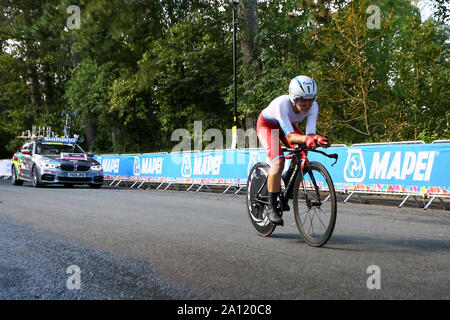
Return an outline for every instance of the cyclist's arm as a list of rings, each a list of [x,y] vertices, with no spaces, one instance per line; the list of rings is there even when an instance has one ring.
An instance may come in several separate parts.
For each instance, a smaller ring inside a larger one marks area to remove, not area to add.
[[[301,135],[301,134],[294,132],[292,132],[288,134],[287,133],[286,137],[291,144],[301,144],[306,142],[307,136],[312,136],[314,139],[316,135],[315,134]]]
[[[313,135],[315,138],[316,134],[317,121],[319,109],[317,102],[314,102],[312,107],[307,116],[306,121],[306,134],[309,135]]]

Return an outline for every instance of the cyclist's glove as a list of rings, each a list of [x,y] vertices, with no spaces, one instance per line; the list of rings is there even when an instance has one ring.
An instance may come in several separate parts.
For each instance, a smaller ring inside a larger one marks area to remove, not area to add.
[[[316,147],[316,141],[314,137],[314,136],[307,135],[305,141],[306,147],[309,149],[314,150]]]
[[[317,146],[327,148],[331,146],[331,142],[327,138],[317,135],[315,139]]]

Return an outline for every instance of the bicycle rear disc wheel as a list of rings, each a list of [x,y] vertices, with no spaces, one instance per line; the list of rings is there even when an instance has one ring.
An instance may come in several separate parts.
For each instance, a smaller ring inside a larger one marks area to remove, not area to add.
[[[310,245],[317,247],[323,246],[328,241],[332,234],[335,226],[337,211],[337,207],[335,191],[333,182],[328,172],[324,166],[317,162],[309,162],[304,169],[304,181],[299,173],[294,184],[293,203],[295,220],[299,231],[305,241]],[[307,192],[305,196],[304,186]]]
[[[259,198],[268,202],[267,178],[270,168],[267,163],[259,162],[253,166],[249,174],[247,182],[247,195],[246,200],[249,218],[257,234],[264,237],[270,236],[277,226],[270,222],[268,218],[266,205],[257,202],[256,200],[259,190]]]

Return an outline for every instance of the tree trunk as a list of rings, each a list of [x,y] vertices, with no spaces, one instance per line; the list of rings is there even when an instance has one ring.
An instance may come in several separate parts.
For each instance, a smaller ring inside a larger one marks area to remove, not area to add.
[[[254,82],[258,72],[261,70],[261,65],[259,62],[260,50],[259,45],[256,40],[259,31],[257,11],[257,0],[244,0],[239,3],[238,12],[237,11],[240,39],[241,37],[240,44],[242,55],[242,68],[245,70],[243,82],[244,90],[247,91],[252,90],[254,86]],[[245,119],[245,129],[248,133],[249,129],[256,127],[256,119],[255,119],[249,117]],[[248,137],[246,137],[245,146],[249,147]]]
[[[122,128],[119,126],[121,125],[116,125],[112,128],[111,132],[113,148],[113,152],[116,153],[124,153],[125,150],[123,142],[123,135]]]
[[[34,110],[38,111],[38,106],[41,104],[39,90],[39,84],[38,75],[34,65],[31,65],[29,69],[29,73],[30,91],[30,101],[32,105]]]
[[[50,66],[46,63],[44,63],[42,67],[43,75],[43,91],[45,95],[45,103],[47,107],[50,112],[55,111],[54,94],[54,84],[53,82],[54,80],[51,74]]]
[[[241,39],[240,43],[241,49],[243,55],[242,60],[243,67],[249,66],[258,60],[260,51],[258,45],[256,41],[256,37],[258,32],[257,0],[242,0],[238,8],[238,15]]]
[[[94,115],[93,115],[89,113],[86,118],[85,128],[86,132],[86,140],[88,148],[88,150],[92,151],[97,131],[97,124],[96,124]]]

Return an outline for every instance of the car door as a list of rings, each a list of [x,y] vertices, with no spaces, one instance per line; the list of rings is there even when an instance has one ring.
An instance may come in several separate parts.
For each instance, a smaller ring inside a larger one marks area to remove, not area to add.
[[[31,142],[26,142],[22,147],[20,151],[21,153],[21,160],[19,164],[21,168],[22,177],[31,179],[32,158],[32,151],[33,143]],[[22,151],[28,151],[29,153],[30,154],[26,154]]]

